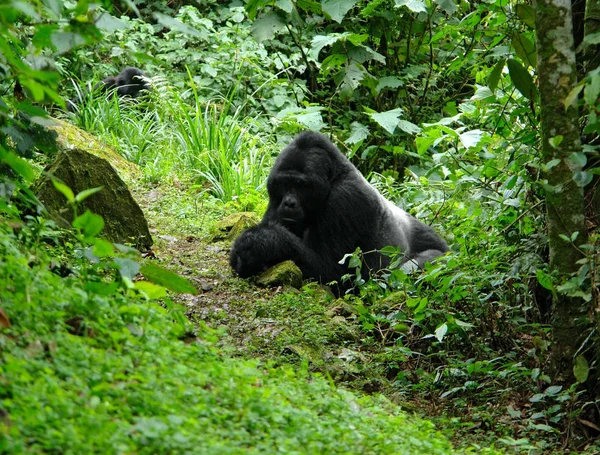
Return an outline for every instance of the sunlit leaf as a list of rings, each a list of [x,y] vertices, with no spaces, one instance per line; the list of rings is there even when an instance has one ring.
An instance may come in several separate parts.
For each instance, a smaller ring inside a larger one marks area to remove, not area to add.
[[[82,191],[75,196],[75,201],[77,202],[81,202],[83,201],[92,195],[100,191],[105,187],[101,186],[99,187],[93,188]]]
[[[441,342],[446,334],[448,330],[448,326],[447,323],[444,323],[438,327],[435,331],[435,336],[438,341]]]
[[[196,288],[186,279],[169,270],[163,268],[154,264],[149,264],[141,267],[140,271],[145,278],[154,283],[165,287],[173,292],[182,293],[197,294]]]
[[[514,59],[508,59],[507,64],[510,76],[516,88],[522,95],[531,100],[535,100],[537,96],[537,90],[533,81],[531,74],[525,69],[521,63]]]
[[[341,23],[346,14],[358,3],[358,0],[321,0],[322,9],[326,13],[336,22]]]
[[[146,281],[138,281],[134,283],[133,288],[143,293],[148,299],[153,300],[159,299],[165,297],[167,294],[167,290],[165,287]]]
[[[446,14],[450,15],[454,14],[457,10],[458,8],[454,0],[434,0],[434,2],[438,4],[438,5]]]
[[[553,291],[554,291],[553,281],[552,280],[552,276],[540,269],[536,269],[536,275],[537,279],[541,286],[548,290]]]
[[[459,138],[461,142],[465,148],[469,148],[477,145],[483,136],[484,132],[478,129],[473,130],[469,131],[459,134]]]
[[[425,2],[421,0],[395,0],[395,6],[400,7],[405,6],[411,11],[419,13],[420,12],[427,12],[427,10]]]
[[[252,26],[252,33],[255,39],[260,42],[273,38],[278,31],[284,28],[286,23],[277,11],[271,11],[270,13],[262,15],[259,19],[254,22]]]
[[[85,237],[94,237],[99,234],[102,230],[104,226],[104,222],[103,218],[99,215],[95,214],[88,210],[86,210],[83,214],[79,216],[73,221],[72,225],[76,228],[81,230]]]
[[[573,371],[575,378],[579,383],[584,383],[588,378],[590,368],[587,361],[585,357],[580,355],[575,358],[574,362]]]
[[[347,143],[352,145],[360,142],[364,140],[368,137],[369,133],[368,127],[358,122],[353,122],[351,125],[351,133],[349,137],[344,141]]]
[[[369,117],[386,130],[389,134],[393,134],[395,129],[398,125],[399,119],[403,112],[402,108],[398,108],[380,113],[368,113]]]
[[[51,179],[53,185],[60,193],[64,195],[69,202],[72,203],[75,201],[75,197],[73,191],[67,185],[60,181],[54,178]]]

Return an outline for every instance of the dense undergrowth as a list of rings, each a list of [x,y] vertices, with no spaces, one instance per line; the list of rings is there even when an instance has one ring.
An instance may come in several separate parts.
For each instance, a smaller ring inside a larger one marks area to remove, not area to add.
[[[3,92],[18,95],[0,106],[2,133],[0,144],[1,171],[12,168],[0,185],[0,308],[11,321],[1,319],[0,453],[451,453],[450,445],[424,422],[399,411],[397,405],[435,418],[460,447],[501,445],[513,453],[566,453],[567,449],[596,453],[598,399],[586,380],[594,374],[598,336],[592,312],[574,330],[582,334],[577,382],[567,385],[552,382],[549,371],[551,297],[561,292],[592,302],[597,298],[597,248],[591,247],[579,275],[560,282],[548,272],[544,176],[555,164],[540,161],[537,101],[534,97],[535,44],[531,6],[496,3],[341,1],[337,10],[328,2],[219,2],[208,0],[196,4],[143,2],[142,14],[159,11],[170,14],[134,18],[133,12],[116,19],[84,3],[57,5],[57,11],[39,4],[35,14],[17,8],[0,11],[2,43],[17,53],[1,63],[24,83],[19,89],[2,80]],[[274,156],[295,133],[306,128],[327,132],[383,195],[431,225],[447,239],[453,253],[414,277],[386,269],[365,283],[357,278],[355,292],[337,301],[311,284],[300,291],[261,291],[232,279],[228,269],[204,270],[208,249],[226,263],[227,245],[207,246],[217,220],[236,211],[263,213],[267,202],[264,183]],[[168,294],[164,288],[136,278],[142,259],[101,243],[103,255],[88,254],[95,241],[61,233],[38,211],[21,212],[27,184],[56,153],[36,136],[44,110],[19,99],[22,94],[45,106],[53,102],[52,113],[92,133],[142,169],[142,179],[131,184],[155,230],[157,262],[193,279],[206,273],[219,285],[204,301]],[[153,91],[134,101],[85,91],[126,65],[140,65],[149,77]],[[582,120],[588,137],[598,132],[593,96],[600,88],[598,70],[587,75]],[[76,113],[63,112],[55,87],[62,76],[61,96],[88,93]],[[186,238],[198,251],[171,249],[173,238]],[[23,20],[22,14],[43,15],[52,25]],[[35,173],[15,156],[23,156],[39,167]],[[576,176],[583,185],[590,183],[592,172]],[[596,149],[590,144],[585,150],[591,161]],[[65,33],[52,40],[53,27]]]

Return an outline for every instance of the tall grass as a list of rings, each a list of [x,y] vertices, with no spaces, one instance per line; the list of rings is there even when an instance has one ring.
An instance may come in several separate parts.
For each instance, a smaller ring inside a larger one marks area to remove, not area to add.
[[[199,181],[207,181],[210,185],[209,190],[218,198],[226,202],[244,193],[248,188],[257,189],[263,185],[270,165],[270,155],[267,151],[269,147],[260,141],[258,136],[249,133],[247,126],[251,124],[251,119],[242,116],[243,106],[235,107],[231,101],[232,97],[227,98],[223,97],[205,102],[201,101],[192,79],[193,105],[189,105],[180,98],[173,109],[174,135],[180,146],[180,158],[183,166],[191,171]]]
[[[74,122],[83,129],[95,133],[129,160],[141,166],[150,180],[160,180],[173,172],[183,179],[191,179],[206,188],[211,194],[225,202],[230,201],[240,195],[263,186],[270,163],[270,147],[255,134],[249,134],[248,127],[252,125],[251,119],[242,115],[243,106],[234,107],[229,98],[220,97],[207,101],[201,100],[192,80],[192,103],[184,101],[183,96],[168,86],[164,80],[152,78],[152,91],[143,97],[134,100],[109,96],[91,91],[80,91],[82,101],[73,117]]]

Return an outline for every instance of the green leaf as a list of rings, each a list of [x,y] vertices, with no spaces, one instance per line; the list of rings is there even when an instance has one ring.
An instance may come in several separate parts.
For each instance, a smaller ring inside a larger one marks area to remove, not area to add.
[[[502,73],[502,71],[505,65],[505,59],[501,59],[501,60],[497,62],[490,74],[488,78],[488,86],[493,93],[496,89],[498,84]]]
[[[278,31],[285,27],[285,22],[276,10],[264,15],[253,23],[252,28],[252,34],[257,41],[260,42],[273,38]]]
[[[397,127],[401,129],[403,131],[409,134],[417,134],[421,132],[421,128],[417,125],[413,123],[406,120],[400,119],[398,121]]]
[[[54,178],[52,178],[52,182],[54,186],[57,190],[58,191],[65,196],[68,201],[68,202],[73,203],[75,202],[75,197],[73,192],[67,185],[60,181]]]
[[[281,9],[287,13],[291,13],[293,9],[293,4],[291,0],[277,0],[274,5]]]
[[[332,19],[337,22],[341,23],[346,14],[358,3],[358,0],[321,0],[322,10]]]
[[[583,188],[584,187],[591,183],[593,179],[593,174],[592,172],[584,171],[577,171],[573,173],[573,180],[577,185],[578,186]]]
[[[118,267],[120,274],[122,278],[126,278],[132,281],[140,270],[140,265],[137,261],[127,258],[116,257],[114,260],[115,263]]]
[[[95,23],[96,27],[104,31],[108,32],[112,32],[116,30],[126,29],[128,26],[125,22],[120,19],[114,17],[107,12],[103,12],[96,20]]]
[[[521,59],[524,62],[529,66],[536,68],[536,61],[537,57],[534,42],[524,33],[513,33],[511,43],[514,48],[516,53]]]
[[[434,0],[434,2],[438,4],[438,5],[446,14],[450,15],[454,14],[457,10],[458,8],[454,0]]]
[[[555,395],[559,393],[562,389],[563,387],[559,385],[555,385],[557,386],[550,386],[546,389],[545,394],[549,396]]]
[[[369,117],[386,130],[389,134],[393,134],[399,122],[399,119],[403,111],[400,107],[395,109],[379,113],[368,113]]]
[[[492,91],[487,87],[478,87],[475,93],[471,98],[471,99],[476,101],[479,100],[485,100],[490,98],[494,98],[494,95]]]
[[[303,125],[312,130],[318,131],[322,129],[325,125],[322,116],[321,112],[319,112],[323,109],[319,106],[308,106],[304,113],[299,113],[294,116],[297,122]]]
[[[85,237],[91,238],[95,236],[100,233],[104,226],[104,222],[103,218],[99,215],[95,214],[88,210],[86,210],[85,213],[79,216],[73,221],[72,226],[80,230],[81,230]]]
[[[573,152],[572,154],[571,152],[567,158],[567,161],[571,169],[580,169],[584,168],[587,163],[587,157],[585,153],[581,152]]]
[[[347,143],[352,145],[360,142],[366,139],[369,135],[369,131],[368,127],[358,122],[353,122],[351,125],[351,133],[349,137],[344,141]]]
[[[585,86],[585,80],[582,80],[574,87],[563,101],[563,103],[565,107],[565,109],[567,109],[575,103],[580,93],[583,89]]]
[[[576,357],[574,361],[573,372],[576,380],[580,383],[584,383],[588,379],[589,371],[589,366],[587,361],[584,356],[581,355]]]
[[[564,138],[562,135],[558,135],[558,136],[551,137],[549,140],[549,144],[555,149],[562,143]]]
[[[206,35],[196,29],[182,22],[167,15],[160,13],[153,13],[154,18],[156,19],[159,24],[170,29],[179,31],[185,34],[201,38],[202,38]]]
[[[583,43],[586,45],[595,45],[600,44],[600,33],[597,33],[599,32],[588,35],[584,37]]]
[[[27,181],[31,181],[34,179],[35,175],[33,171],[33,167],[26,161],[15,154],[6,150],[0,146],[0,163],[5,163],[11,168],[18,174],[23,177]]]
[[[318,56],[323,47],[331,45],[341,39],[346,39],[348,35],[347,33],[343,34],[321,35],[314,36],[311,41],[311,46],[310,55],[316,60],[318,60]]]
[[[163,286],[172,291],[178,293],[198,294],[196,288],[186,279],[180,276],[175,273],[154,264],[149,264],[141,267],[140,271],[145,278],[154,283]]]
[[[464,147],[468,149],[469,148],[477,145],[480,141],[483,136],[484,132],[478,129],[473,130],[469,131],[459,134],[459,138]]]
[[[514,59],[508,59],[507,64],[510,76],[517,90],[529,100],[534,100],[537,96],[537,90],[533,81],[531,74],[525,69],[521,63]]]
[[[103,185],[99,187],[93,188],[85,190],[79,193],[75,196],[75,201],[79,203],[86,199],[90,196],[98,192],[103,189]]]
[[[396,77],[392,76],[387,76],[379,79],[378,83],[375,90],[379,93],[386,88],[396,89],[400,87],[404,86],[404,82]]]
[[[435,331],[435,336],[438,341],[441,342],[446,334],[448,330],[448,326],[447,323],[444,323],[438,327]]]
[[[101,257],[112,256],[114,252],[114,247],[112,243],[106,240],[98,238],[94,240],[94,246],[92,251],[95,256],[101,258]]]
[[[398,7],[406,6],[410,11],[418,13],[421,12],[427,12],[427,10],[425,2],[421,0],[395,0],[395,6]]]
[[[532,6],[527,4],[520,3],[516,5],[516,12],[518,17],[531,29],[535,29],[535,14],[534,10]]]
[[[541,286],[548,290],[553,291],[554,291],[554,288],[552,280],[552,276],[540,269],[536,269],[536,275],[537,279]]]
[[[165,297],[167,294],[167,290],[165,287],[146,281],[138,281],[134,283],[134,289],[135,289],[143,293],[148,299],[153,300],[159,299]]]

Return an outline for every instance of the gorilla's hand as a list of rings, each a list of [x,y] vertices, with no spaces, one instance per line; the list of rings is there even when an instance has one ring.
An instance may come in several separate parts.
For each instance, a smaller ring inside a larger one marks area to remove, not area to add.
[[[259,274],[277,263],[282,262],[288,259],[293,259],[293,246],[297,241],[293,234],[279,224],[262,224],[248,229],[240,235],[233,245],[230,256],[230,264],[240,277],[245,278]]]

